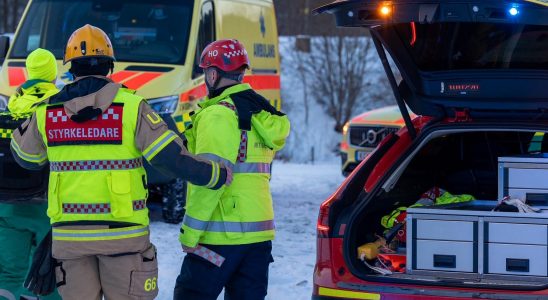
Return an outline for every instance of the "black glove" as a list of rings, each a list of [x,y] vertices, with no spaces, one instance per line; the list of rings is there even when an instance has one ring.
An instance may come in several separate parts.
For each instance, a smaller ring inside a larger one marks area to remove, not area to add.
[[[24,287],[39,296],[46,296],[54,292],[56,285],[55,269],[57,265],[57,261],[52,256],[52,232],[50,231],[39,244],[34,254],[32,264],[30,270],[24,283]]]

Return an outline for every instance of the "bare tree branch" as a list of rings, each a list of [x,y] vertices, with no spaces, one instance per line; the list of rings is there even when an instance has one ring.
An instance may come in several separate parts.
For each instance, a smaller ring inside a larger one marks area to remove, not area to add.
[[[299,60],[302,70],[307,70],[309,77],[310,91],[317,103],[323,106],[326,113],[334,119],[336,131],[340,132],[345,124],[358,109],[369,106],[361,103],[373,103],[378,99],[371,99],[369,87],[373,86],[368,79],[370,57],[373,50],[370,38],[362,37],[332,36],[324,36],[312,38],[312,52],[308,55],[302,56]]]

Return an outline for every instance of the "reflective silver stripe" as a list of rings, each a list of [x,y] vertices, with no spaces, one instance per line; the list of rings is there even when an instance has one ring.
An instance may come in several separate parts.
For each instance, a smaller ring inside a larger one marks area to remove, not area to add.
[[[134,234],[147,232],[149,230],[148,225],[147,227],[139,228],[125,231],[103,232],[97,232],[85,233],[84,230],[75,233],[59,232],[54,229],[52,233],[53,238],[59,238],[63,237],[68,238],[85,238],[108,237],[112,237],[129,235]]]
[[[270,174],[270,164],[266,163],[237,163],[233,169],[233,173],[261,173]]]
[[[111,213],[111,207],[110,203],[63,203],[62,207],[63,209],[63,213],[68,214],[107,214]],[[134,200],[132,202],[134,211],[144,210],[146,207],[146,200]]]
[[[74,161],[54,162],[50,162],[50,170],[55,172],[76,171],[103,170],[124,170],[135,169],[143,166],[142,158],[135,158],[137,159],[121,160],[107,160],[85,161]]]
[[[225,166],[229,167],[233,169],[234,168],[234,164],[228,160],[221,157],[217,155],[209,153],[204,153],[202,154],[198,154],[199,157],[209,160],[219,163],[223,164]]]
[[[193,229],[202,231],[215,232],[239,232],[243,233],[248,232],[258,232],[270,230],[275,230],[274,221],[272,220],[256,222],[232,222],[206,221],[202,221],[195,219],[187,215],[186,214],[184,218],[183,224]]]
[[[228,160],[221,157],[217,155],[209,153],[198,154],[199,157],[209,160],[217,162],[229,167],[233,170],[233,173],[263,173],[270,174],[271,172],[270,163],[238,163],[234,164]]]
[[[41,163],[46,160],[47,156],[47,154],[42,154],[36,155],[28,154],[22,151],[19,146],[13,138],[10,143],[12,149],[14,149],[18,156],[24,160],[33,163]]]
[[[4,289],[0,289],[0,297],[3,297],[7,299],[8,300],[16,300],[15,296],[9,291]]]
[[[157,154],[156,151],[160,148],[165,147],[165,144],[172,138],[177,136],[174,132],[170,131],[169,132],[160,142],[158,142],[152,149],[148,150],[146,155],[144,155],[145,159],[149,160],[149,158],[153,155]]]
[[[206,186],[209,188],[216,186],[219,180],[220,167],[219,164],[214,162],[212,165],[212,177],[209,184]]]

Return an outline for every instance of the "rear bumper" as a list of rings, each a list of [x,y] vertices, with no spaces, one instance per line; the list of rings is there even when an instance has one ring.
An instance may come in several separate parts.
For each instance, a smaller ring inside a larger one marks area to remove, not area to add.
[[[311,299],[312,300],[340,300],[341,298],[330,297],[324,296],[315,296],[313,295]]]
[[[401,300],[435,300],[433,299],[446,300],[481,299],[514,300],[544,300],[548,299],[548,291],[526,292],[496,291],[492,291],[480,289],[475,290],[454,288],[450,289],[446,288],[429,288],[413,286],[406,287],[391,285],[364,285],[340,282],[337,288],[333,288],[315,287],[312,300],[339,299]]]
[[[377,300],[381,300],[381,295],[377,293],[371,293],[356,291],[338,289],[322,287],[318,287],[314,289],[317,294],[312,296],[312,300],[319,300],[342,299],[360,299]]]

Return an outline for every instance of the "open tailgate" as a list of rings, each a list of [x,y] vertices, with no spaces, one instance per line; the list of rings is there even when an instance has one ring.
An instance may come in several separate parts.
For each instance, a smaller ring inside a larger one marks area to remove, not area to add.
[[[382,44],[379,51],[386,49],[395,62],[402,75],[403,81],[393,86],[396,94],[415,114],[439,117],[453,116],[460,111],[465,111],[475,118],[503,117],[513,119],[548,119],[548,11],[548,0],[514,1],[461,1],[457,0],[445,1],[370,1],[340,0],[317,9],[317,13],[334,13],[338,26],[370,28],[373,38]]]

